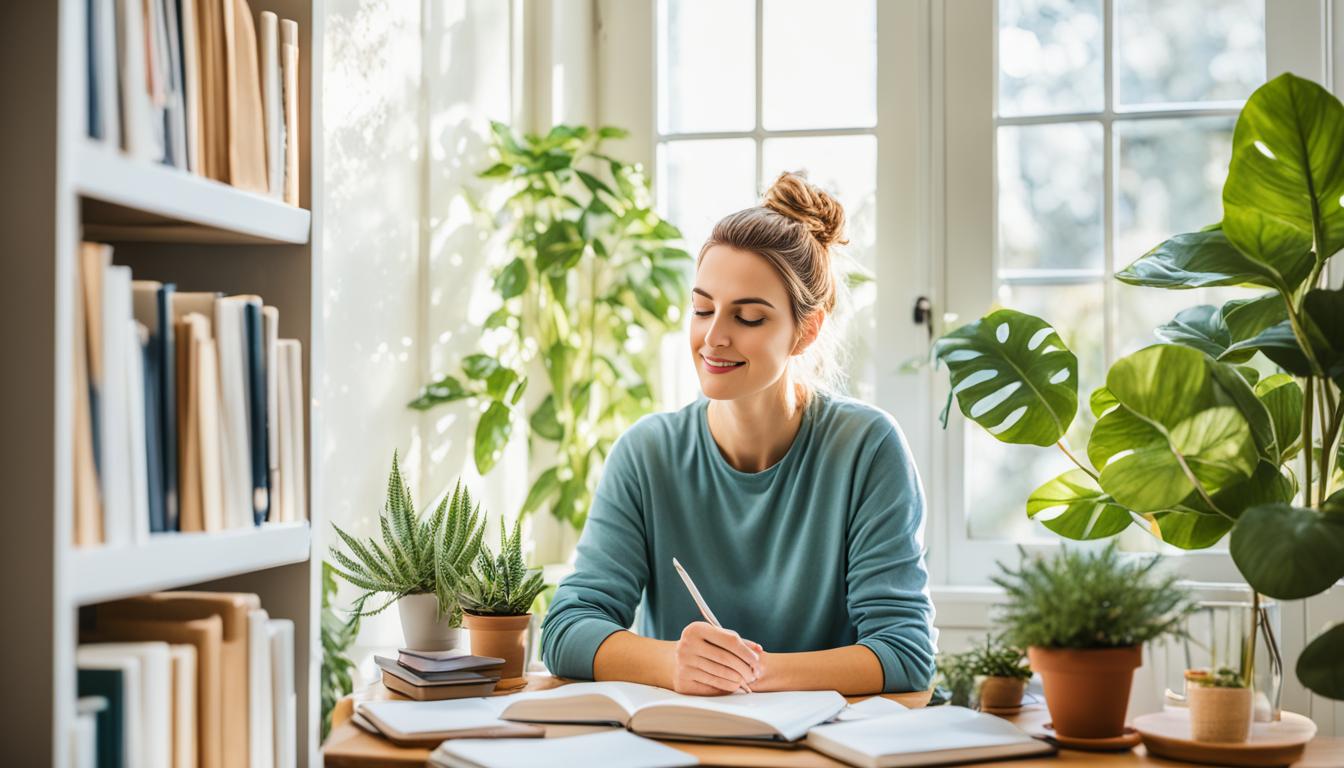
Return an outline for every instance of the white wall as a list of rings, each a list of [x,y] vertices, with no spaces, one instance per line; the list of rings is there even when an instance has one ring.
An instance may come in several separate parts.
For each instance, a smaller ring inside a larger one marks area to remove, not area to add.
[[[467,190],[480,190],[474,174],[487,165],[485,151],[490,119],[511,120],[510,3],[488,0],[333,0],[328,9],[324,87],[326,182],[324,253],[326,364],[320,392],[324,407],[324,496],[330,520],[356,536],[375,535],[393,449],[399,450],[418,508],[428,507],[461,476],[488,512],[513,511],[521,505],[522,444],[511,445],[502,466],[485,482],[475,475],[469,440],[476,421],[468,404],[452,404],[422,415],[405,407],[423,383],[455,367],[460,357],[475,350],[477,329],[490,308],[471,305],[489,292],[483,265],[490,246],[467,204]],[[394,609],[364,623],[357,648],[397,646],[401,637]],[[354,595],[348,586],[341,591],[342,603]]]

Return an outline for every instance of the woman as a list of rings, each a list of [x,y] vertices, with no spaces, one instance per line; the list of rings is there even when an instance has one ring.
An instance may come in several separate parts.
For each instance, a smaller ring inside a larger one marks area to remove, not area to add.
[[[817,341],[837,300],[829,247],[841,238],[845,213],[834,198],[796,175],[785,173],[768,190],[762,205],[730,215],[717,224],[699,256],[693,292],[690,348],[705,397],[678,412],[645,416],[615,443],[577,550],[576,570],[560,584],[543,628],[543,659],[554,674],[569,678],[634,681],[704,696],[751,690],[833,689],[845,694],[926,689],[932,677],[935,635],[922,544],[925,499],[903,435],[890,417],[878,409],[828,393],[812,379],[833,362]],[[685,567],[723,628],[705,622],[671,563],[674,556]],[[642,610],[641,634],[629,633],[637,605]]]

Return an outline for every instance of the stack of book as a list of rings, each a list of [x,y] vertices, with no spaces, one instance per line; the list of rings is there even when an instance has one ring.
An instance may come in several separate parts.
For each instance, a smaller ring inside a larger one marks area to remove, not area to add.
[[[297,23],[265,11],[255,16],[246,0],[88,0],[85,32],[87,133],[92,139],[123,150],[134,157],[165,164],[297,205],[299,201],[298,176],[299,33]]]
[[[382,671],[383,684],[387,688],[419,701],[432,701],[490,695],[500,679],[504,659],[470,655],[460,650],[438,651],[425,651],[401,649],[396,660],[375,655],[375,661]]]
[[[279,312],[254,295],[226,296],[213,292],[179,292],[172,283],[132,280],[130,267],[113,265],[111,246],[84,242],[79,255],[74,348],[74,544],[80,546],[141,544],[154,532],[211,531],[306,519],[304,412],[302,352],[299,341],[278,338]]]
[[[76,754],[96,755],[96,766],[143,766],[150,768],[189,765],[210,767],[293,768],[298,746],[294,673],[294,622],[270,618],[254,593],[166,592],[95,606],[92,627],[83,631],[76,655],[79,696],[100,698],[106,703],[93,713],[93,729],[80,729]]]

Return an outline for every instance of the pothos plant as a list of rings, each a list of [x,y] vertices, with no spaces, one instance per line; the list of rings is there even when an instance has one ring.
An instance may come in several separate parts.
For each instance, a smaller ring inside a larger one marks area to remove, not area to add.
[[[690,254],[672,245],[682,234],[653,211],[648,183],[638,165],[623,162],[602,151],[603,141],[627,135],[613,127],[555,126],[546,136],[517,135],[504,124],[493,123],[491,149],[498,161],[478,174],[506,188],[510,194],[493,216],[493,225],[507,233],[508,248],[491,270],[498,307],[485,321],[484,330],[504,329],[482,337],[490,345],[462,360],[461,369],[425,386],[410,407],[423,410],[470,397],[483,404],[474,432],[473,454],[477,468],[483,475],[493,468],[516,425],[524,425],[530,437],[555,444],[555,463],[539,475],[527,494],[522,513],[548,505],[554,515],[580,529],[586,518],[599,469],[616,438],[634,421],[655,408],[650,378],[662,334],[675,328],[689,299]],[[531,409],[523,397],[531,364],[538,358],[545,375]]]
[[[1328,287],[1326,264],[1344,244],[1344,105],[1317,84],[1285,73],[1251,95],[1236,123],[1220,223],[1164,241],[1115,276],[1132,285],[1171,290],[1237,285],[1265,288],[1257,297],[1188,309],[1155,331],[1162,342],[1115,361],[1087,402],[1097,420],[1082,453],[1063,439],[1078,409],[1077,359],[1049,323],[1030,315],[1002,308],[937,340],[932,356],[947,365],[960,411],[1003,442],[1058,447],[1077,466],[1038,487],[1026,501],[1026,514],[1062,536],[1079,540],[1111,537],[1133,523],[1169,544],[1186,549],[1208,548],[1230,533],[1230,555],[1255,594],[1296,600],[1322,592],[1344,576],[1344,481],[1341,475],[1340,434],[1344,416],[1344,291]],[[1338,624],[1307,644],[1295,670],[1303,684],[1320,695],[1344,699],[1344,624]],[[1247,362],[1259,352],[1282,371],[1262,379]]]

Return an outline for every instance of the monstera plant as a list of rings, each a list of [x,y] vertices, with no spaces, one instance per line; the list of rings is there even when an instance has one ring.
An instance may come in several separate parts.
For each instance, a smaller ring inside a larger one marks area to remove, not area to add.
[[[1326,264],[1344,245],[1344,105],[1317,84],[1286,73],[1256,90],[1243,109],[1234,130],[1231,162],[1223,191],[1223,221],[1201,231],[1178,235],[1160,244],[1115,276],[1127,284],[1169,290],[1238,285],[1265,289],[1259,296],[1185,310],[1155,332],[1162,341],[1116,361],[1086,403],[1097,419],[1082,455],[1063,439],[1078,410],[1077,359],[1050,325],[1037,317],[1002,308],[937,340],[932,354],[949,368],[953,392],[963,413],[1003,442],[1059,447],[1076,467],[1043,484],[1027,498],[1026,513],[1062,536],[1078,540],[1111,537],[1133,523],[1168,543],[1184,549],[1207,548],[1229,534],[1232,559],[1256,595],[1295,600],[1323,592],[1344,576],[1344,498],[1340,436],[1344,413],[1344,290],[1329,288]],[[1296,667],[1299,679],[1315,693],[1344,700],[1344,624],[1338,624],[1307,644]],[[1259,353],[1281,371],[1263,378],[1247,362]]]

